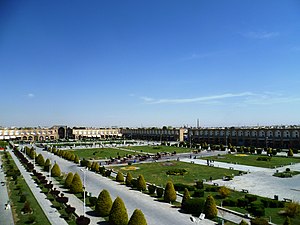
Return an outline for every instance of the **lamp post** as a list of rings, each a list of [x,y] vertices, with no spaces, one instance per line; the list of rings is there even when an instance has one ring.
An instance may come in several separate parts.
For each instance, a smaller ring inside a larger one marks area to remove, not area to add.
[[[83,198],[84,196],[83,205],[83,214],[85,217],[85,191],[86,187],[84,186],[86,186],[85,181],[86,183],[86,170],[84,169],[80,169],[83,173],[84,177],[83,188],[84,194]]]

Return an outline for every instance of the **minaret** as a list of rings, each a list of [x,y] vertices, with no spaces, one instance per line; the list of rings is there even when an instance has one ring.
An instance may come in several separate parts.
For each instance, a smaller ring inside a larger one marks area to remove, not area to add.
[[[197,128],[201,127],[200,126],[199,117],[197,120]]]

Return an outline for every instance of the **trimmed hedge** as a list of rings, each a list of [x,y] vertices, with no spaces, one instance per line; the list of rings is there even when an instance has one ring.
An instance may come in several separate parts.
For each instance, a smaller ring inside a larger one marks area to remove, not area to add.
[[[187,200],[182,204],[181,209],[186,213],[199,215],[203,212],[205,201],[203,198],[192,198]]]

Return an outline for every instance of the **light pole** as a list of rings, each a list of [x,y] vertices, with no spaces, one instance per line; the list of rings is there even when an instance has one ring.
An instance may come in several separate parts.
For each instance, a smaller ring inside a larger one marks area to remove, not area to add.
[[[80,169],[83,173],[84,177],[84,181],[83,186],[84,195],[83,198],[84,196],[83,205],[83,214],[85,217],[85,191],[86,187],[85,189],[86,183],[85,185],[86,179],[86,170],[84,169]]]

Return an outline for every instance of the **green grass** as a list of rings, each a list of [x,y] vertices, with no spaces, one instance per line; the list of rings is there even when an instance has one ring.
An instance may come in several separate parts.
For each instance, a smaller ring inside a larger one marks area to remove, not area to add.
[[[17,179],[17,184],[15,184],[15,181],[11,180],[11,177],[7,177],[8,182],[8,186],[9,196],[12,206],[12,208],[14,219],[16,225],[21,225],[26,224],[30,216],[32,215],[35,217],[39,224],[47,225],[51,225],[44,213],[31,191],[24,179],[20,175]],[[25,197],[30,204],[30,205],[33,210],[33,214],[28,215],[23,215],[21,214],[21,210],[25,204],[20,202],[20,191],[27,196]],[[12,168],[17,169],[16,165],[15,164],[10,155],[9,154],[8,159],[1,158],[6,161],[3,163],[4,167],[5,170],[9,168],[9,166],[12,166]]]
[[[300,158],[285,157],[277,156],[273,156],[270,161],[258,161],[257,158],[261,156],[259,155],[250,155],[242,154],[246,156],[239,156],[240,154],[229,154],[225,155],[219,156],[206,157],[200,158],[205,160],[208,159],[213,160],[221,162],[234,163],[245,165],[260,167],[269,168],[273,168],[282,166],[289,165],[292,163],[300,163]]]
[[[177,154],[178,153],[189,153],[193,150],[189,148],[176,147],[174,146],[163,146],[159,145],[161,146],[133,146],[123,147],[126,148],[137,151],[138,152],[151,153],[155,154],[159,152],[166,152],[173,153],[175,150]]]
[[[130,171],[134,178],[141,174],[142,174],[147,182],[153,183],[159,185],[165,185],[167,181],[171,181],[174,183],[195,184],[195,180],[200,180],[204,179],[209,180],[210,176],[214,179],[219,179],[226,175],[234,174],[238,176],[238,171],[231,170],[211,167],[194,164],[175,161],[170,162],[150,163],[134,165],[140,169]],[[184,169],[188,171],[184,176],[167,175],[166,172],[171,169]],[[127,173],[126,167],[127,168],[131,166],[124,167],[113,167],[114,170],[118,171],[122,171],[123,173]]]
[[[118,157],[118,154],[120,157],[124,157],[127,155],[135,155],[140,154],[130,151],[122,150],[110,148],[95,148],[93,149],[78,149],[70,151],[71,152],[79,156],[81,159],[84,158],[88,160],[89,159],[96,159],[94,160],[103,159],[109,159],[110,157],[114,158]]]
[[[9,144],[5,141],[0,141],[0,147],[7,148],[5,147]]]

